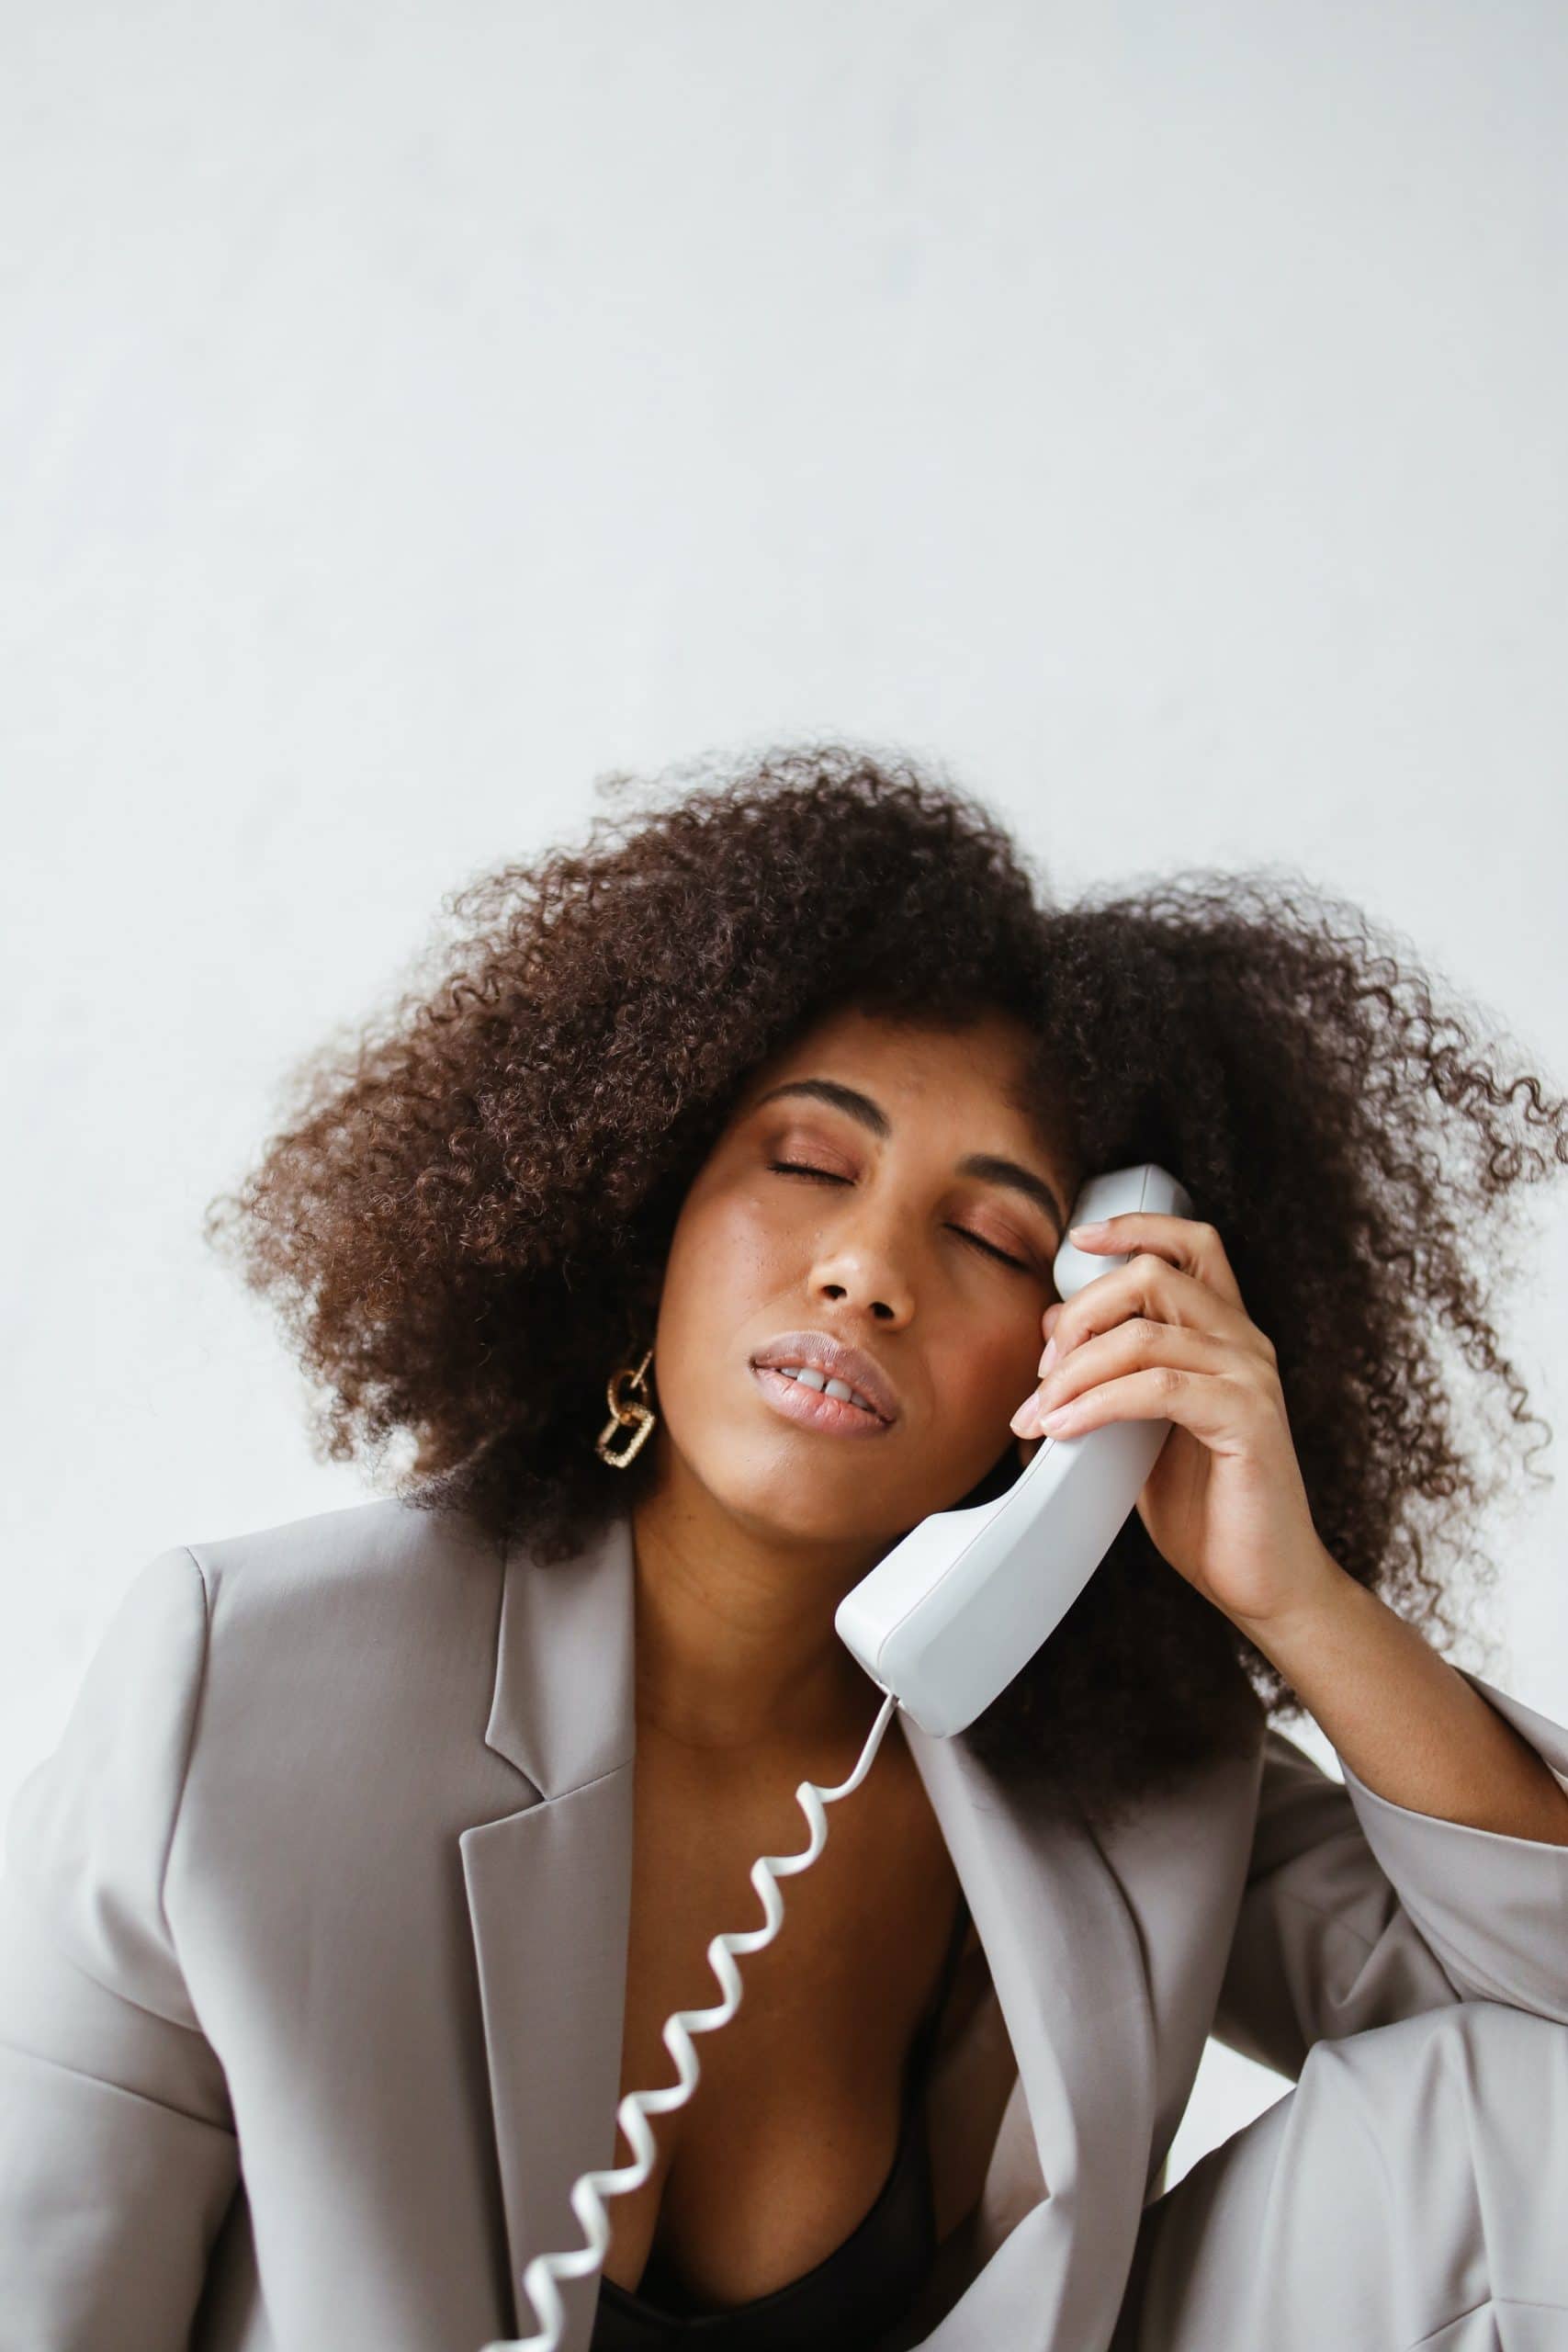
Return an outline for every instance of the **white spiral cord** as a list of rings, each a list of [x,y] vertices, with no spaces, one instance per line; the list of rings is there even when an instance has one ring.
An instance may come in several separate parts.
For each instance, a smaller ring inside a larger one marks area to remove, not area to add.
[[[807,1846],[794,1856],[760,1856],[749,1873],[762,1904],[768,1924],[755,1930],[716,1934],[705,1951],[713,1973],[724,1988],[724,2001],[706,2009],[673,2011],[661,2027],[661,2037],[678,2069],[680,2083],[658,2090],[629,2093],[619,2104],[616,2120],[637,2157],[633,2164],[607,2171],[589,2169],[572,2185],[570,2202],[587,2242],[580,2250],[534,2256],[523,2273],[523,2287],[541,2324],[541,2331],[525,2338],[493,2340],[480,2352],[558,2352],[565,2312],[556,2280],[580,2278],[599,2269],[608,2246],[608,2226],[603,2199],[637,2188],[651,2176],[657,2147],[646,2117],[676,2109],[689,2099],[701,2075],[690,2031],[713,2032],[735,2016],[743,1988],[732,1954],[761,1950],[774,1939],[784,1916],[776,1879],[807,1869],[821,1852],[828,1833],[823,1807],[854,1792],[867,1774],[898,1701],[888,1693],[852,1773],[839,1787],[824,1789],[807,1780],[796,1786],[795,1796],[811,1831]]]

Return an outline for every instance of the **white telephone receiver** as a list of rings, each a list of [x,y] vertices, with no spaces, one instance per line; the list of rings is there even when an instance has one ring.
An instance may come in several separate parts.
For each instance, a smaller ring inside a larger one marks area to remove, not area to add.
[[[1110,1422],[1072,1439],[1046,1437],[1003,1496],[972,1508],[932,1513],[904,1537],[837,1606],[835,1629],[869,1676],[928,1733],[946,1737],[965,1729],[1015,1677],[1076,1600],[1129,1514],[1170,1430],[1168,1420]],[[1074,1206],[1073,1225],[1139,1211],[1190,1216],[1192,1202],[1179,1182],[1151,1162],[1102,1174],[1085,1184]],[[1126,1264],[1128,1256],[1082,1252],[1065,1238],[1053,1263],[1054,1280],[1064,1301],[1099,1275]]]

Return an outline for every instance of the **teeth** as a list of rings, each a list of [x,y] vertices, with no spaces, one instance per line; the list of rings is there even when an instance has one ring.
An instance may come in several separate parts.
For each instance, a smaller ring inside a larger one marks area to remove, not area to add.
[[[850,1401],[866,1411],[874,1413],[874,1408],[867,1398],[837,1378],[829,1379],[813,1368],[779,1365],[773,1368],[819,1392],[844,1401]]]

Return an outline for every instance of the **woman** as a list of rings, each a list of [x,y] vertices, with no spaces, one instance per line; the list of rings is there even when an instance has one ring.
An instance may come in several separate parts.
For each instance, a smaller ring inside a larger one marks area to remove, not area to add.
[[[568,2193],[581,2172],[629,2161],[617,2100],[673,2079],[662,2019],[715,2000],[709,1939],[757,1921],[749,1865],[805,1842],[795,1788],[850,1773],[881,1702],[832,1629],[835,1602],[920,1517],[1000,1491],[1047,1428],[1157,1415],[1173,1426],[1132,1519],[1065,1622],[968,1734],[937,1741],[900,1716],[786,1907],[640,2190],[610,2200],[604,2271],[565,2289],[568,2352],[660,2345],[1157,2352],[1568,2344],[1568,2262],[1553,2234],[1568,2119],[1568,1733],[1438,1655],[1418,1628],[1444,1617],[1428,1556],[1499,1484],[1526,1396],[1488,1318],[1480,1244],[1568,1148],[1568,1108],[1477,1055],[1463,1023],[1338,911],[1228,879],[1060,909],[984,810],[908,765],[810,747],[678,796],[614,837],[475,885],[448,967],[340,1060],[324,1059],[255,1171],[209,1225],[279,1314],[321,1396],[321,1445],[334,1458],[401,1456],[396,1497],[159,1555],[133,1582],[94,1660],[63,1740],[15,1802],[3,1911],[0,2345],[76,2352],[463,2352],[535,2329],[524,2266],[583,2241]],[[1297,2087],[1161,2197],[1159,2175],[1210,2030],[1279,2068]],[[1196,1218],[1131,1217],[1079,1240],[1128,1261],[1061,1306],[1050,1266],[1086,1176],[1147,1159],[1181,1176]],[[1506,1409],[1462,1445],[1440,1327]],[[1268,1723],[1304,1705],[1337,1746],[1342,1787]],[[815,1366],[848,1374],[836,1404],[801,1393]]]

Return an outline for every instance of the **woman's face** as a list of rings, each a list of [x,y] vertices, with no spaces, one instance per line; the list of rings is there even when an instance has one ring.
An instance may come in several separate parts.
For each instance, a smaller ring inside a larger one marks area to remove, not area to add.
[[[998,1012],[957,1033],[909,1028],[850,1010],[824,1021],[755,1073],[682,1205],[662,1279],[653,1363],[659,1489],[691,1482],[754,1535],[875,1555],[929,1512],[954,1505],[1015,1442],[1009,1419],[1035,1384],[1044,1308],[1057,1297],[1050,1272],[1077,1182],[1020,1102],[1031,1039],[1020,1023]],[[885,1414],[818,1399],[756,1361],[770,1352],[798,1363],[815,1334],[861,1352],[848,1385],[879,1392]]]

